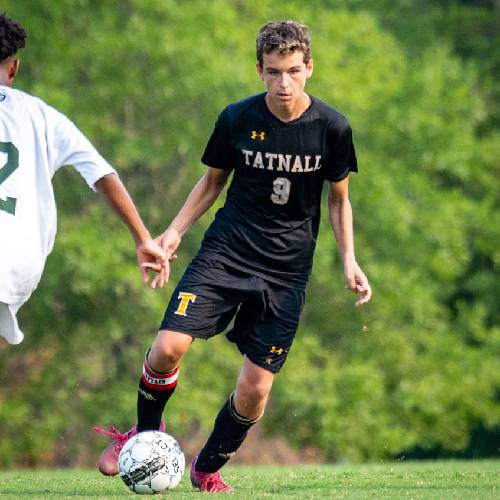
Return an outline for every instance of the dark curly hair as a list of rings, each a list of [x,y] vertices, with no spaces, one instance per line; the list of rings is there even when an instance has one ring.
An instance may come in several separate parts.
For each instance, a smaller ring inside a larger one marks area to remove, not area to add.
[[[294,21],[288,20],[277,22],[268,22],[260,29],[259,34],[256,40],[256,53],[259,64],[263,65],[263,53],[268,54],[275,50],[282,55],[290,54],[296,51],[302,51],[304,55],[304,63],[308,63],[311,58],[310,37],[309,29],[304,24]]]
[[[25,47],[27,34],[23,27],[17,22],[9,18],[5,13],[0,13],[0,62],[17,53],[18,49]]]

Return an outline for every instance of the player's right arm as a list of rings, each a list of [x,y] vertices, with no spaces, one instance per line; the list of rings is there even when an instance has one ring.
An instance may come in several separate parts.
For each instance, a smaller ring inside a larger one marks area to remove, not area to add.
[[[221,169],[208,167],[207,171],[197,183],[189,195],[184,204],[166,231],[176,231],[180,239],[189,229],[213,204],[225,186],[232,170]]]
[[[165,251],[170,259],[175,258],[175,252],[180,242],[182,237],[190,228],[213,204],[225,186],[231,173],[231,169],[221,169],[208,167],[207,171],[196,184],[178,213],[169,226],[157,239],[157,240]],[[162,286],[168,279],[168,269],[163,269],[156,277],[151,286]]]

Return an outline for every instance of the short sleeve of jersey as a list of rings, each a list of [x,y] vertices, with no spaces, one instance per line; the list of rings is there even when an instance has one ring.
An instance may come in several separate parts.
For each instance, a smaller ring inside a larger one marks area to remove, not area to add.
[[[201,160],[207,166],[220,169],[233,169],[236,159],[234,149],[231,138],[231,131],[228,108],[226,108],[219,116],[208,142]]]
[[[44,110],[47,124],[47,143],[50,162],[55,172],[60,167],[66,165],[72,165],[82,176],[90,187],[95,190],[94,186],[97,181],[104,176],[116,172],[106,160],[101,156],[90,142],[71,120],[61,113],[53,108],[46,105]]]
[[[352,130],[348,123],[343,124],[341,128],[335,123],[330,123],[327,132],[327,140],[328,156],[324,175],[326,180],[335,182],[339,182],[348,176],[349,172],[358,172],[356,155],[352,137]]]

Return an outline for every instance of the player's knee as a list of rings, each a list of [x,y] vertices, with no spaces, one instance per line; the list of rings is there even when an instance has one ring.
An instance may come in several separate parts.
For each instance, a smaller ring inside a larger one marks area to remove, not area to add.
[[[246,370],[243,372],[238,380],[236,391],[236,398],[241,401],[250,406],[264,406],[271,390],[273,381],[273,377],[270,377],[262,371]]]
[[[189,348],[193,339],[189,335],[168,331],[160,331],[157,336],[152,346],[148,356],[148,365],[154,370],[165,372],[173,369],[178,366],[183,356]]]
[[[262,392],[254,392],[249,393],[236,393],[234,403],[236,412],[240,415],[251,420],[259,419],[264,413],[267,401],[267,396]]]
[[[150,351],[148,357],[148,365],[154,370],[162,372],[168,371],[178,366],[182,358],[184,351],[175,346],[165,342],[161,342],[159,343],[155,342]]]
[[[243,382],[238,385],[236,392],[236,399],[238,403],[238,406],[250,409],[257,408],[262,408],[262,411],[266,403],[270,392],[271,386],[264,382],[258,382],[254,384]]]

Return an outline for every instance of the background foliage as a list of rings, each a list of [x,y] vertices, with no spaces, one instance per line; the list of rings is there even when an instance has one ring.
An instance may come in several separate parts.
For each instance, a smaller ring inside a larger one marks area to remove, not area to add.
[[[264,425],[268,436],[284,436],[293,447],[316,447],[327,460],[358,460],[411,456],[480,456],[497,454],[499,411],[500,283],[499,136],[500,5],[498,1],[420,0],[289,1],[282,5],[266,0],[190,0],[58,1],[4,0],[2,9],[23,23],[30,35],[16,86],[41,97],[71,117],[118,170],[154,234],[164,229],[204,169],[198,161],[218,113],[227,103],[264,90],[255,73],[254,39],[259,27],[270,19],[292,18],[304,21],[312,29],[315,71],[308,90],[348,116],[354,130],[361,172],[351,180],[358,260],[369,276],[375,293],[372,302],[362,310],[353,309],[354,298],[343,289],[342,270],[325,212],[307,302],[296,343],[276,383]],[[127,429],[135,418],[135,390],[144,353],[155,334],[173,286],[196,251],[216,206],[185,235],[168,289],[155,293],[140,284],[131,238],[99,198],[91,193],[75,172],[67,168],[55,176],[59,213],[59,235],[40,286],[19,317],[27,339],[18,348],[0,344],[0,466],[90,465],[104,442],[89,431],[94,424],[113,424]],[[183,364],[181,383],[167,414],[170,430],[184,442],[207,433],[217,410],[233,386],[241,358],[222,337],[208,343],[196,342]]]

